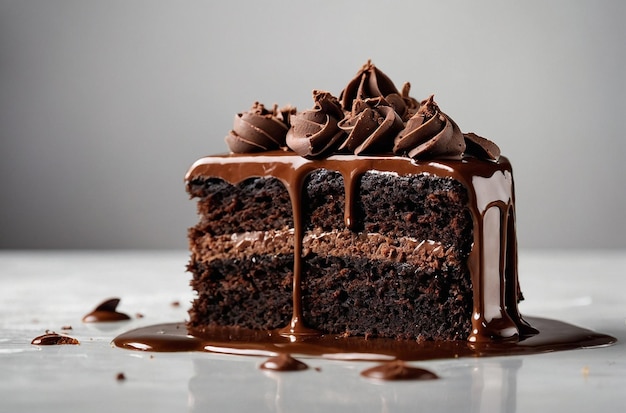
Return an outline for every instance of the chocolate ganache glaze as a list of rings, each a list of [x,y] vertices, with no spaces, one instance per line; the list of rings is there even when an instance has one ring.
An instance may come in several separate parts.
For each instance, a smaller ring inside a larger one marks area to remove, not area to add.
[[[269,356],[284,354],[300,354],[350,360],[421,360],[437,358],[535,353],[611,344],[614,338],[550,320],[532,318],[532,323],[541,333],[522,317],[517,307],[521,296],[518,280],[514,185],[511,165],[493,142],[472,133],[463,134],[457,124],[439,109],[432,96],[420,103],[409,95],[410,85],[406,82],[400,93],[388,77],[368,61],[336,99],[330,92],[313,91],[314,108],[301,112],[288,108],[279,113],[275,105],[271,112],[257,102],[250,111],[236,115],[233,129],[226,139],[232,154],[200,158],[190,167],[184,179],[190,188],[197,179],[218,178],[234,185],[254,177],[279,179],[288,191],[293,215],[293,243],[292,316],[281,329],[266,331],[214,326],[197,332],[179,323],[142,328],[120,335],[114,341],[116,346],[138,350],[165,351],[202,351]],[[457,180],[467,189],[473,225],[473,242],[467,260],[473,291],[473,310],[471,316],[471,330],[466,341],[422,342],[382,339],[367,339],[326,334],[307,327],[302,308],[302,285],[304,222],[302,201],[305,181],[308,175],[320,169],[338,172],[343,177],[345,198],[344,221],[346,228],[354,230],[359,180],[366,173],[374,171],[402,176],[424,174]],[[400,363],[386,366],[363,374],[384,379],[437,378]],[[276,365],[292,360],[287,356],[280,356]]]

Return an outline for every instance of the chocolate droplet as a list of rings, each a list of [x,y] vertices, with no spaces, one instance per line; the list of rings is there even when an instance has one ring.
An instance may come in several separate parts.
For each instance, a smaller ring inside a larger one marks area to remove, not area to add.
[[[265,370],[282,371],[295,371],[304,370],[308,368],[306,364],[292,357],[288,354],[280,354],[277,356],[271,357],[261,364],[260,368]]]
[[[383,364],[364,370],[361,375],[368,378],[380,380],[429,380],[438,379],[437,375],[427,370],[407,365],[404,361],[397,360],[395,361]]]

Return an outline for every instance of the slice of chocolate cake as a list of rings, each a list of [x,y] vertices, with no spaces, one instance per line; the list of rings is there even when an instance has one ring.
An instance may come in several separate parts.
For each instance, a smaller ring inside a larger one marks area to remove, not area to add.
[[[188,171],[186,179],[188,193],[198,200],[199,223],[189,231],[191,259],[188,267],[197,296],[190,310],[189,331],[200,334],[215,326],[233,326],[261,330],[275,330],[291,338],[319,334],[410,339],[480,341],[517,338],[535,331],[524,322],[516,307],[521,297],[518,285],[513,179],[510,163],[492,142],[473,134],[462,134],[456,124],[439,109],[432,97],[420,103],[410,97],[407,83],[399,93],[389,78],[368,62],[336,99],[328,92],[314,91],[315,108],[300,113],[290,108],[270,111],[256,102],[251,111],[236,115],[234,127],[227,139],[232,154],[201,158]]]

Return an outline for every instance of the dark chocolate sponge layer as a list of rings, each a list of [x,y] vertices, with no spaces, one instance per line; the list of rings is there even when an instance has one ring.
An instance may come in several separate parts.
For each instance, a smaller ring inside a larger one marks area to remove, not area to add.
[[[377,232],[396,237],[409,236],[417,239],[433,240],[467,253],[471,247],[472,231],[471,215],[466,206],[468,201],[467,191],[460,183],[449,178],[434,177],[423,174],[404,177],[399,177],[392,174],[366,173],[360,179],[354,211],[354,231]],[[288,228],[293,228],[292,211],[288,192],[282,183],[274,178],[250,178],[236,185],[214,178],[204,180],[195,178],[187,186],[192,197],[199,197],[198,210],[202,221],[191,230],[191,239],[206,233],[214,235]],[[341,174],[323,169],[312,172],[306,179],[302,211],[306,229],[320,228],[326,230],[345,228],[344,219],[345,202],[344,183]]]
[[[428,339],[443,340],[466,339],[469,329],[472,306],[470,277],[458,277],[456,272],[463,272],[453,255],[444,253],[420,267],[404,263],[335,256],[322,257],[315,255],[307,258],[303,276],[303,295],[304,321],[306,325],[325,333],[406,339]],[[214,260],[207,264],[200,263],[192,264],[189,268],[194,274],[192,287],[200,292],[190,313],[190,327],[200,329],[204,326],[222,325],[264,330],[282,328],[292,312],[291,296],[292,256],[254,256],[247,260]]]
[[[199,198],[197,207],[201,220],[192,230],[192,232],[215,234],[226,234],[260,230],[279,229],[286,227],[293,227],[292,208],[288,192],[282,183],[276,178],[250,178],[236,185],[232,185],[220,179],[214,178],[207,179],[194,179],[187,184],[188,191],[192,197]],[[192,240],[195,235],[191,234]]]
[[[344,333],[350,335],[407,339],[426,339],[443,340],[466,339],[471,328],[472,294],[468,274],[458,265],[449,265],[450,258],[443,253],[439,259],[420,267],[404,263],[385,261],[375,261],[352,257],[318,256],[307,259],[303,282],[303,297],[304,319],[307,325],[324,332]]]
[[[188,266],[188,270],[194,275],[190,286],[199,293],[189,312],[190,316],[189,327],[200,329],[204,326],[236,326],[261,330],[268,330],[282,327],[289,319],[292,313],[292,279],[293,255],[289,256],[252,256],[244,260],[213,260],[205,263],[196,258]]]

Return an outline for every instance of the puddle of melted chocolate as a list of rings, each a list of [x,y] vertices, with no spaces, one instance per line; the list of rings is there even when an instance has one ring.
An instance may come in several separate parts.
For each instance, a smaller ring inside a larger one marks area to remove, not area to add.
[[[259,331],[228,327],[214,328],[202,334],[194,335],[189,334],[184,323],[174,323],[149,326],[133,330],[120,335],[112,341],[117,347],[134,350],[163,352],[198,351],[217,353],[262,356],[275,356],[279,354],[293,354],[341,360],[355,360],[388,361],[396,360],[413,361],[450,358],[537,354],[547,352],[606,346],[616,342],[615,338],[566,323],[549,319],[527,317],[528,321],[541,332],[517,342],[489,342],[473,343],[466,341],[453,341],[443,342],[431,341],[421,342],[386,339],[364,339],[360,337],[342,337],[337,335],[307,336],[294,341],[276,331]]]
[[[83,317],[82,321],[86,323],[105,322],[113,322],[129,320],[130,318],[127,314],[119,312],[116,310],[120,300],[119,298],[112,298],[107,300],[106,300],[100,304],[91,312],[87,314]]]

